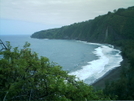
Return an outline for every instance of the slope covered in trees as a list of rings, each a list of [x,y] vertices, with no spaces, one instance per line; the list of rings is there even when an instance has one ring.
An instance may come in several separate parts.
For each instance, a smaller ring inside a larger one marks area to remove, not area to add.
[[[96,17],[95,19],[79,23],[72,24],[68,26],[64,26],[60,28],[45,30],[40,31],[35,33],[30,36],[33,38],[47,38],[54,39],[75,39],[87,41],[89,42],[106,43],[112,44],[120,47],[122,52],[122,54],[124,61],[122,64],[121,69],[121,73],[120,78],[116,81],[111,81],[107,82],[105,87],[104,89],[104,93],[111,96],[111,99],[115,96],[117,95],[117,100],[133,100],[134,98],[134,61],[133,63],[134,59],[134,6],[126,9],[121,8],[116,11],[115,9],[113,13],[112,12],[108,12],[107,14]]]
[[[112,43],[116,41],[117,42],[120,40],[130,39],[134,39],[134,35],[133,34],[134,30],[133,25],[134,27],[134,7],[128,7],[130,8],[126,9],[121,8],[116,11],[113,13],[109,12],[105,15],[99,16],[92,20],[87,21],[79,23],[75,23],[68,26],[64,26],[60,28],[51,29],[47,30],[39,31],[40,32],[36,32],[30,37],[35,38],[46,38],[63,39],[77,39],[91,42]]]

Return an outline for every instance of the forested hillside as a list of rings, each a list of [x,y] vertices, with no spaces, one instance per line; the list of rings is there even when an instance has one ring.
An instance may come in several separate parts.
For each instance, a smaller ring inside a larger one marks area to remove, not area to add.
[[[134,99],[134,53],[134,6],[126,9],[121,8],[117,10],[114,10],[114,12],[108,12],[107,14],[96,17],[95,19],[83,22],[77,23],[72,24],[68,26],[64,26],[60,28],[51,29],[47,30],[43,30],[38,32],[36,32],[30,37],[34,38],[38,38],[43,39],[43,38],[58,39],[73,39],[82,40],[90,42],[103,43],[107,43],[115,45],[121,48],[122,54],[124,60],[121,67],[120,73],[120,77],[118,80],[114,81],[112,81],[108,80],[104,89],[104,93],[111,96],[111,99],[117,95],[117,100],[123,100]]]
[[[46,38],[63,39],[76,39],[88,41],[93,42],[102,42],[111,43],[114,41],[118,41],[124,39],[134,39],[134,35],[133,34],[134,30],[133,25],[134,27],[134,7],[128,7],[130,8],[126,9],[121,8],[116,11],[113,12],[115,13],[109,12],[105,15],[99,16],[92,20],[87,21],[78,23],[75,23],[68,26],[64,26],[60,28],[51,29],[47,30],[43,30],[38,32],[36,32],[30,37],[35,38]]]

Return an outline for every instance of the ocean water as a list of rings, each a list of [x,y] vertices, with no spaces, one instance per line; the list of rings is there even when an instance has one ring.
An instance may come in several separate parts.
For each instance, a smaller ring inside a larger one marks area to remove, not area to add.
[[[49,58],[51,62],[52,61],[57,63],[64,68],[61,69],[68,71],[69,71],[69,75],[75,75],[81,80],[88,84],[91,84],[108,72],[108,71],[117,67],[120,66],[120,62],[122,61],[122,57],[120,54],[121,51],[120,51],[116,49],[111,45],[107,45],[95,43],[91,43],[82,41],[74,40],[69,40],[45,39],[34,39],[27,35],[0,35],[0,39],[5,43],[6,41],[10,41],[11,45],[14,47],[18,47],[21,49],[26,41],[30,43],[31,44],[30,49],[31,47],[32,51],[37,52],[39,56],[44,56]]]

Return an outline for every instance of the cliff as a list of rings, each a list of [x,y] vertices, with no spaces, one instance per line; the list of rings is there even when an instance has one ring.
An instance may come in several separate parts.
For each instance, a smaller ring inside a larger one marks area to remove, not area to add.
[[[109,44],[119,43],[120,41],[121,40],[132,39],[133,41],[134,37],[134,27],[133,29],[134,23],[134,6],[126,9],[121,8],[116,11],[113,12],[115,13],[109,12],[104,15],[96,17],[95,19],[78,23],[76,23],[66,26],[64,26],[60,28],[51,29],[47,30],[43,30],[35,33],[30,36],[33,38],[41,38],[60,39],[73,39],[87,41],[91,42],[104,43],[111,43]]]

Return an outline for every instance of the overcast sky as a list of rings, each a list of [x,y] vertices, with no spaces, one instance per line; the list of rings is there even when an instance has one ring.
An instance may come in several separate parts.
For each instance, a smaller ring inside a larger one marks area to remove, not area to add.
[[[71,24],[75,22],[78,22],[87,20],[92,19],[97,16],[100,15],[105,14],[109,11],[113,11],[115,9],[122,8],[126,8],[130,6],[134,6],[134,0],[0,0],[0,18],[8,19],[12,19],[25,21],[36,22],[52,25],[66,25]]]

